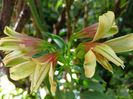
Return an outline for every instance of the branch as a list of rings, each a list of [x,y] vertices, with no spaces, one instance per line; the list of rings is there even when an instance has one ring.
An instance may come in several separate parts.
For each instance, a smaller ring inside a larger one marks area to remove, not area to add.
[[[88,4],[87,0],[85,0],[84,3],[84,27],[88,26]]]
[[[3,34],[3,30],[6,25],[9,25],[13,11],[13,10],[16,0],[3,0],[3,5],[0,18],[0,36],[4,35]]]
[[[66,17],[67,31],[67,40],[69,40],[72,32],[72,29],[70,17],[70,8],[73,3],[74,0],[65,0],[66,4]]]
[[[30,18],[31,13],[29,8],[27,4],[26,4],[20,13],[16,23],[14,27],[14,30],[18,32],[21,32],[25,25],[28,21]]]
[[[66,8],[64,6],[64,9],[62,11],[61,15],[60,15],[56,24],[54,24],[53,29],[53,33],[58,35],[60,30],[62,26],[65,22],[66,21],[65,16]]]
[[[123,12],[123,9],[124,11],[127,6],[127,3],[124,3],[126,4],[121,7],[121,0],[115,0],[115,4],[114,11],[116,18],[120,16],[119,15]]]
[[[68,5],[64,7],[61,14],[58,19],[57,23],[53,25],[53,33],[58,35],[60,30],[61,29],[63,24],[67,21],[68,21],[68,16],[70,14],[66,15],[66,13],[69,13],[70,8],[74,0],[69,0],[66,2],[69,2],[69,4],[66,4]],[[68,26],[68,24],[67,25],[67,29],[68,27],[70,32],[71,31],[71,27]],[[71,32],[67,33],[70,34],[70,33]],[[67,22],[69,23],[69,24],[71,23]],[[66,18],[66,16],[67,16],[67,17]]]

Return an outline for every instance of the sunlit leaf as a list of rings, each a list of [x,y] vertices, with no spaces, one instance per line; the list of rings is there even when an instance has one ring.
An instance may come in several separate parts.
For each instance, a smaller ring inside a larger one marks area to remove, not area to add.
[[[89,78],[90,78],[94,75],[96,66],[96,58],[93,52],[91,50],[87,52],[85,56],[84,64],[85,76]]]

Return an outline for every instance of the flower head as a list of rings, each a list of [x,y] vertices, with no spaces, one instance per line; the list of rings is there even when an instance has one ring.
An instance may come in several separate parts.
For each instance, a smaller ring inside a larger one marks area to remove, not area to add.
[[[47,75],[48,73],[49,77],[49,81],[51,86],[51,92],[54,94],[56,90],[56,83],[53,78],[54,78],[54,73],[55,67],[57,60],[57,54],[55,53],[51,53],[47,54],[38,58],[35,58],[35,60],[37,63],[36,68],[35,66],[35,70],[30,77],[31,83],[31,91],[36,91],[40,85]]]
[[[124,63],[115,53],[119,52],[123,52],[133,50],[133,35],[131,34],[129,34],[125,36],[120,37],[110,40],[104,42],[100,42],[97,40],[115,35],[118,31],[118,27],[116,25],[114,21],[115,17],[113,12],[109,11],[108,12],[99,17],[99,21],[98,25],[97,30],[93,31],[93,32],[80,32],[80,36],[82,36],[81,34],[85,35],[83,37],[86,35],[88,37],[91,38],[93,38],[92,41],[83,43],[80,44],[77,49],[77,55],[84,54],[85,51],[86,55],[85,53],[84,68],[86,77],[90,78],[94,76],[96,65],[96,61],[101,64],[104,68],[111,72],[113,72],[112,66],[111,66],[110,62],[114,63],[115,65],[120,66],[123,68],[125,67],[124,64]],[[90,26],[87,31],[91,31],[91,27],[92,27],[92,31],[94,27],[92,26]],[[90,33],[91,33],[94,35],[92,36],[91,34]],[[89,33],[90,34],[90,37],[89,37]],[[127,42],[128,44],[124,43]],[[95,33],[95,35],[93,34]],[[77,35],[79,35],[78,33]],[[86,28],[85,29],[86,31]]]
[[[45,41],[38,38],[31,37],[25,34],[21,34],[14,31],[8,27],[5,27],[4,32],[8,37],[5,37],[0,40],[0,50],[8,51],[12,51],[16,50],[15,51],[17,50],[21,52],[23,54],[32,55],[38,52],[42,46],[43,45],[45,44]]]
[[[8,54],[4,57],[3,61],[6,67],[9,67],[9,70],[11,79],[15,80],[19,80],[24,78],[29,77],[31,82],[31,86],[30,88],[31,92],[37,90],[47,75],[48,73],[49,77],[49,81],[51,85],[51,92],[54,93],[55,93],[56,89],[56,83],[53,78],[54,78],[54,71],[56,64],[58,56],[57,53],[48,51],[50,50],[50,44],[47,42],[38,38],[31,37],[25,34],[21,34],[14,31],[8,27],[5,27],[4,33],[9,37],[5,37],[0,40],[0,50],[4,50]],[[40,54],[40,52],[44,52]]]

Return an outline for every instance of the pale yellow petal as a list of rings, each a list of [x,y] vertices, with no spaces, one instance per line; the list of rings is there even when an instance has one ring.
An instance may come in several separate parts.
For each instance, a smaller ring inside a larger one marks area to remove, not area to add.
[[[116,53],[123,52],[125,52],[133,50],[133,34],[128,34],[124,36],[123,36],[110,40],[106,41],[105,44],[109,45]]]
[[[6,67],[12,67],[24,62],[30,60],[27,58],[22,57],[18,56],[14,56],[16,57],[7,58],[9,59],[4,58],[3,60],[3,64],[4,63]]]
[[[96,58],[93,52],[91,50],[89,51],[85,54],[84,67],[85,72],[85,76],[89,78],[93,77],[94,73],[95,73],[96,63]]]
[[[4,28],[4,33],[9,36],[13,37],[17,35],[18,35],[20,34],[14,31],[14,30],[7,26]]]
[[[30,88],[31,92],[36,91],[38,89],[45,78],[46,77],[50,67],[50,64],[48,63],[43,63],[45,64],[37,65],[38,67],[37,66],[33,74],[32,75],[31,79],[30,77],[31,83],[31,87]]]
[[[30,92],[35,91],[39,88],[35,89],[35,88],[39,78],[41,69],[42,69],[42,65],[41,64],[37,64],[34,71],[30,76],[31,85],[30,89],[32,91]],[[44,66],[44,68],[45,68],[45,67]]]
[[[4,38],[0,40],[0,50],[8,51],[12,50],[10,51],[17,49],[18,49],[19,45],[18,47],[18,41],[13,39],[14,40],[10,39],[11,40]]]
[[[13,57],[17,57],[15,56],[20,57],[22,57],[24,55],[19,51],[13,51],[9,53],[4,57],[3,61],[5,61]]]
[[[104,44],[99,44],[101,45],[97,45],[93,50],[97,53],[103,56],[104,57],[118,66],[122,66],[120,67],[124,68],[124,63],[115,53],[112,48],[111,49],[108,45]]]
[[[27,62],[24,62],[15,66],[13,66],[13,67],[9,69],[10,73],[11,79],[16,80],[22,79],[27,77],[33,72],[35,68],[35,64],[34,63],[30,61],[25,61]]]
[[[49,80],[51,87],[50,89],[52,94],[55,95],[56,89],[56,83],[53,78],[54,76],[54,70],[52,64],[51,64],[49,72]]]
[[[113,69],[111,65],[106,58],[98,54],[96,55],[98,63],[102,65],[103,67],[104,68],[109,71],[113,73]]]
[[[115,17],[113,12],[112,11],[108,11],[108,12],[99,17],[99,19],[98,28],[93,40],[93,41],[100,40],[98,39],[109,37],[114,35],[118,32],[118,28],[115,23],[114,20],[115,22]]]

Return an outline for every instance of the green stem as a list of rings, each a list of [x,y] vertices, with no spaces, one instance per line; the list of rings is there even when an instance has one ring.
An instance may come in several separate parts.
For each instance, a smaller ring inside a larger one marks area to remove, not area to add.
[[[47,27],[44,21],[42,21],[44,20],[40,18],[42,17],[40,17],[38,12],[36,8],[36,6],[34,2],[34,0],[27,0],[28,3],[32,14],[34,19],[35,23],[42,34],[42,36],[48,37],[48,34],[44,31],[47,31]],[[43,12],[42,11],[42,13],[43,13]]]

